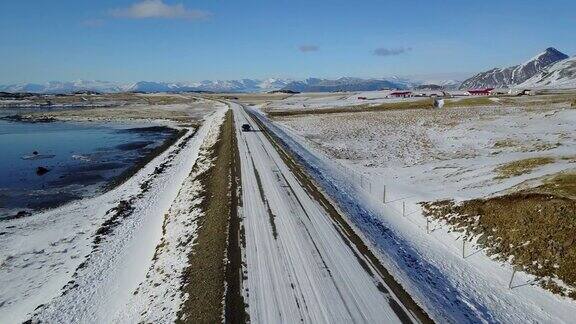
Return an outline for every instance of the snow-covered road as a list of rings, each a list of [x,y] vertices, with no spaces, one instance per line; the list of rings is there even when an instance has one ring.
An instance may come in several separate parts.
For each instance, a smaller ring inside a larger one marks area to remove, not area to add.
[[[392,292],[378,273],[343,233],[324,207],[308,193],[273,145],[241,105],[231,103],[235,120],[241,164],[242,201],[241,210],[245,231],[247,278],[244,283],[246,288],[245,296],[251,321],[258,323],[297,322],[389,322],[418,321]],[[242,133],[240,125],[248,123],[255,130]]]

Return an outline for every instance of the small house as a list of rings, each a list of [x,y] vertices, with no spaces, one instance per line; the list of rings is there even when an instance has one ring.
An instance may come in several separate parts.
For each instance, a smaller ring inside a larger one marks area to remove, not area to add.
[[[403,98],[412,97],[412,92],[410,91],[397,91],[393,92],[389,95],[398,98]]]
[[[485,88],[483,89],[476,89],[468,90],[467,92],[471,95],[476,96],[487,95],[491,95],[494,88]]]

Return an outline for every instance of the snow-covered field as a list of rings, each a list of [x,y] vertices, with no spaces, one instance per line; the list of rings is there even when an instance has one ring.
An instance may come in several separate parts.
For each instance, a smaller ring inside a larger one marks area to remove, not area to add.
[[[394,90],[382,90],[380,91],[348,92],[336,93],[303,93],[290,96],[282,100],[271,100],[260,107],[266,111],[312,110],[315,109],[326,109],[340,107],[353,107],[362,105],[373,106],[381,104],[427,100],[430,95],[442,95],[442,91],[420,90],[412,90],[414,97],[402,98],[395,97],[391,95]],[[468,94],[464,91],[450,90],[449,93],[455,96],[465,96]]]
[[[194,217],[198,212],[195,208],[194,196],[200,189],[190,173],[200,154],[202,145],[212,145],[225,111],[225,104],[212,105],[213,113],[208,115],[194,136],[187,141],[187,134],[168,150],[157,157],[126,182],[107,193],[24,218],[0,222],[0,321],[8,323],[22,322],[32,316],[35,320],[66,323],[75,322],[160,321],[173,320],[181,302],[179,279],[184,268],[188,249],[177,247],[182,235],[192,236],[195,230]]]
[[[272,111],[279,110],[290,110],[295,109],[299,110],[304,109],[321,109],[339,107],[355,106],[360,105],[375,105],[385,103],[391,103],[405,101],[416,101],[426,99],[421,97],[401,98],[396,98],[389,95],[394,91],[388,90],[381,91],[352,92],[338,93],[307,93],[297,94],[280,101],[273,101],[267,104],[264,109]],[[442,94],[438,91],[416,91],[415,93],[428,95],[433,94]]]
[[[340,114],[305,115],[279,118],[269,125],[307,164],[310,172],[347,214],[350,220],[379,253],[384,264],[433,318],[442,322],[448,320],[458,322],[495,321],[513,323],[539,322],[552,323],[571,323],[576,312],[576,301],[555,295],[531,284],[533,277],[523,273],[516,274],[510,290],[508,286],[513,271],[509,265],[493,261],[469,242],[462,253],[463,244],[459,235],[436,223],[427,223],[417,202],[448,198],[464,199],[494,195],[527,181],[564,170],[573,170],[576,148],[576,109],[550,108],[509,108],[503,107],[461,108],[438,110],[405,110]],[[494,169],[505,163],[531,157],[553,157],[554,162],[519,176],[500,179]]]
[[[278,118],[278,122],[298,136],[304,137],[311,146],[359,172],[369,174],[372,179],[390,180],[409,187],[438,186],[434,190],[435,198],[453,197],[470,198],[483,196],[497,192],[529,179],[576,166],[568,159],[562,159],[576,156],[576,109],[540,109],[491,107],[487,108],[465,108],[441,110],[400,110],[384,112],[367,112],[348,114],[328,114]],[[555,163],[543,167],[525,175],[508,179],[496,179],[495,168],[504,163],[532,157],[556,157]]]

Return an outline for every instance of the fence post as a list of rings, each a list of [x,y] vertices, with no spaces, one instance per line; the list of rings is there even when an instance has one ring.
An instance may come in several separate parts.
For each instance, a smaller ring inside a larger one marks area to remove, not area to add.
[[[405,203],[403,200],[402,205],[402,216],[406,217],[405,216]]]
[[[383,195],[382,200],[385,205],[386,202],[386,185],[383,185]]]
[[[512,285],[513,281],[516,271],[515,267],[514,269],[511,276],[508,287],[510,289],[512,289]]]
[[[465,237],[463,237],[462,250],[462,257],[465,258],[465,244],[466,240],[465,242]]]
[[[429,229],[429,225],[430,221],[429,218],[426,218],[426,223],[427,221],[426,226],[427,235],[428,234],[430,234]]]

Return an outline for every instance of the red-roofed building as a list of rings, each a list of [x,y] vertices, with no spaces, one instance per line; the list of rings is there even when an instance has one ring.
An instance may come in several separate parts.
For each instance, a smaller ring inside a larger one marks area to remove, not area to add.
[[[390,94],[390,96],[396,97],[400,97],[404,98],[408,97],[412,97],[412,92],[408,91],[395,91]]]
[[[483,89],[476,89],[468,90],[468,93],[471,95],[490,95],[494,89],[495,88],[487,88]]]

